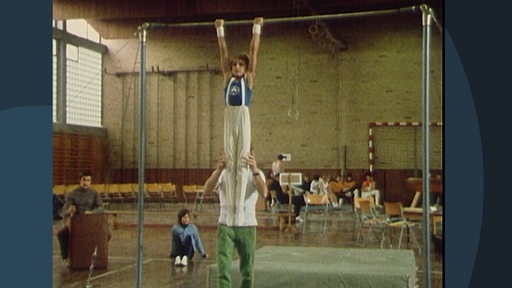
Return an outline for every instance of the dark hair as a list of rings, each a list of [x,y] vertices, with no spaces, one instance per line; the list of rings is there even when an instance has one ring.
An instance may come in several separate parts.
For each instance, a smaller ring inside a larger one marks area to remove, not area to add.
[[[230,65],[232,65],[234,59],[242,60],[245,63],[246,69],[249,65],[249,57],[245,54],[238,54],[233,57],[232,58],[230,62]]]
[[[280,154],[276,157],[280,160],[283,160],[284,159],[284,155]]]
[[[178,219],[178,222],[181,226],[182,224],[181,220],[182,218],[182,217],[190,213],[190,211],[189,210],[184,208],[179,211],[177,215]]]
[[[81,178],[87,176],[91,176],[92,178],[92,173],[90,171],[86,170],[82,172],[81,173],[79,177],[80,180]]]

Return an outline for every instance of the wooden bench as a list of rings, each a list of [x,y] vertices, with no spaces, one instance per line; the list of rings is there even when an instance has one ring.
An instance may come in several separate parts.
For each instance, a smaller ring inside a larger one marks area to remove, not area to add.
[[[136,216],[138,212],[138,210],[105,210],[105,215],[106,213],[109,217],[109,224],[113,226],[112,227],[113,229],[117,229],[118,225],[118,216],[121,215],[132,215]],[[164,214],[170,216],[168,217],[172,217],[172,215],[171,214],[167,214],[157,211],[144,211],[144,215],[162,215]]]
[[[111,220],[109,219],[110,224],[112,225],[113,229],[117,229],[118,225],[117,224],[118,215],[124,214],[125,215],[136,215],[137,213],[137,211],[129,210],[105,210],[105,214],[107,214]]]

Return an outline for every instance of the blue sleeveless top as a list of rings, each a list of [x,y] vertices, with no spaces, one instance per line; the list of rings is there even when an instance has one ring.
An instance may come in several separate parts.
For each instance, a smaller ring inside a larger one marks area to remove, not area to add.
[[[231,77],[227,85],[224,90],[225,98],[225,104],[229,106],[240,106],[242,105],[249,106],[251,100],[252,90],[247,86],[243,77],[238,80],[234,77]]]

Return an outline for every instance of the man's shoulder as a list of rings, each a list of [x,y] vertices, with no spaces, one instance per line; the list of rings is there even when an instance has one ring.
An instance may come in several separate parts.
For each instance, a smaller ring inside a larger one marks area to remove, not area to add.
[[[67,193],[67,196],[71,196],[76,195],[81,192],[81,187],[77,187],[71,190]]]
[[[100,194],[94,189],[89,187],[88,189],[87,187],[87,192],[93,194]]]

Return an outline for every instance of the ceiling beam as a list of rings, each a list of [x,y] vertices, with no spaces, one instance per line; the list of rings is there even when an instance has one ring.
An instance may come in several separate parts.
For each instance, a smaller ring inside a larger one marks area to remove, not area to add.
[[[212,22],[216,19],[221,18],[227,21],[242,20],[249,20],[255,17],[274,18],[284,17],[307,16],[318,14],[327,14],[399,8],[425,3],[442,3],[443,0],[348,0],[341,1],[325,0],[188,0],[62,0],[53,0],[53,20],[85,19],[104,39],[116,39],[133,37],[139,26],[144,23],[168,23]]]
[[[293,0],[262,0],[258,1],[240,0],[175,0],[171,1],[167,0],[147,0],[143,1],[137,0],[53,0],[53,20],[80,19],[100,19],[104,20],[111,19],[142,18],[166,18],[172,23],[174,18],[193,17],[200,17],[203,15],[213,15],[230,14],[235,15],[238,13],[267,13],[273,11],[293,11]]]

